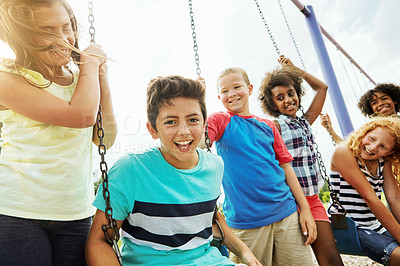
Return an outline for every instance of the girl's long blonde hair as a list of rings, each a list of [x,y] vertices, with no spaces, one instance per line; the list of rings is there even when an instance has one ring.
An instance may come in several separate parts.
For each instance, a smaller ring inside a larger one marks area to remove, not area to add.
[[[51,77],[50,82],[55,75],[52,67],[47,65],[34,54],[39,51],[44,51],[54,49],[55,42],[63,42],[72,49],[70,60],[77,63],[80,61],[80,55],[78,43],[78,30],[76,18],[69,4],[64,0],[0,0],[0,39],[10,46],[16,56],[15,60],[3,59],[3,64],[10,68],[18,71],[22,68],[34,70],[40,70],[41,73]],[[75,45],[73,46],[61,39],[58,35],[44,31],[35,25],[34,8],[38,6],[49,6],[55,3],[61,3],[65,8],[69,16],[75,40]],[[44,36],[49,35],[54,38],[54,42],[49,45],[38,45],[34,38],[39,35]]]
[[[367,123],[362,126],[356,131],[352,133],[346,141],[346,144],[356,158],[363,162],[362,158],[360,157],[361,151],[361,143],[367,133],[379,127],[384,129],[392,136],[393,136],[395,141],[392,154],[387,156],[392,162],[392,167],[394,176],[395,175],[398,185],[400,185],[400,118],[396,117],[378,117],[373,120]]]

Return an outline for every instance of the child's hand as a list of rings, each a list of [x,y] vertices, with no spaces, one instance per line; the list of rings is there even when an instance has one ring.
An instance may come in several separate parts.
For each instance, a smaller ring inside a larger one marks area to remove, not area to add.
[[[200,76],[196,79],[196,80],[200,82],[203,86],[205,89],[206,87],[206,82],[204,78]]]
[[[99,67],[99,83],[101,91],[105,90],[109,90],[108,75],[108,67],[106,63],[102,63]]]
[[[307,238],[305,244],[305,245],[309,245],[313,243],[316,239],[317,237],[317,231],[315,221],[311,213],[311,211],[301,211],[300,214],[300,221],[301,229],[303,233],[306,237]]]
[[[320,115],[322,127],[323,125],[328,131],[332,129],[332,125],[331,120],[328,114],[325,114],[325,115],[321,113]]]
[[[278,60],[279,63],[281,64],[282,68],[291,67],[295,67],[294,65],[289,58],[287,58],[283,55],[281,55]]]
[[[102,49],[101,45],[97,44],[91,44],[82,52],[85,52],[81,54],[81,62],[84,63],[91,61],[97,62],[99,66],[100,65],[106,62],[107,55],[106,54]]]
[[[242,259],[243,263],[247,264],[249,266],[262,266],[262,265],[257,259],[252,252],[247,252],[243,254]]]

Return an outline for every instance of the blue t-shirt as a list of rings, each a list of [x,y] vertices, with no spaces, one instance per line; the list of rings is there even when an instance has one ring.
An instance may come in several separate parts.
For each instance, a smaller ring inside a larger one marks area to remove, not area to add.
[[[233,228],[242,229],[249,229],[262,227],[279,221],[294,213],[297,209],[296,203],[285,178],[285,171],[278,165],[291,161],[292,157],[288,151],[278,131],[272,121],[254,116],[241,116],[228,112],[220,112],[209,115],[208,120],[208,133],[211,140],[216,142],[217,153],[223,158],[225,167],[224,171],[223,186],[225,194],[224,211],[228,225]]]
[[[209,247],[212,239],[212,217],[220,191],[223,172],[223,162],[219,156],[207,153],[197,148],[199,159],[197,166],[192,169],[178,169],[169,164],[163,157],[158,148],[153,148],[142,153],[136,154],[127,154],[120,158],[110,170],[108,175],[111,206],[113,210],[113,218],[117,220],[124,220],[122,228],[122,246],[121,251],[124,265],[137,265],[141,264],[162,265],[234,265],[214,247]],[[101,185],[93,205],[104,212],[105,206]]]

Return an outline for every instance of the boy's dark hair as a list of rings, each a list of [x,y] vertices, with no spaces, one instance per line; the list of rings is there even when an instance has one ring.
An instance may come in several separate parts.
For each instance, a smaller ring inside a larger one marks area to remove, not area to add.
[[[172,105],[170,100],[174,98],[181,97],[198,100],[203,118],[205,123],[207,115],[205,100],[205,89],[200,82],[190,79],[185,78],[180,76],[169,76],[165,77],[159,77],[150,81],[147,90],[147,112],[148,120],[151,124],[154,129],[157,130],[156,125],[156,120],[159,114],[160,108],[165,104]]]
[[[358,106],[364,116],[368,116],[369,117],[374,115],[374,112],[371,106],[371,102],[373,98],[373,94],[376,92],[381,92],[386,94],[389,95],[394,103],[395,107],[395,111],[397,114],[400,110],[400,87],[392,83],[380,83],[382,84],[378,84],[375,88],[368,91],[361,97],[358,103]]]
[[[304,94],[304,90],[301,85],[303,80],[301,72],[294,69],[290,69],[286,68],[280,69],[277,68],[270,72],[266,73],[259,88],[260,92],[259,99],[261,103],[262,109],[271,116],[278,117],[280,113],[277,108],[273,101],[272,96],[271,90],[277,86],[288,86],[292,85],[296,91],[299,101],[299,106],[301,106],[301,98]]]

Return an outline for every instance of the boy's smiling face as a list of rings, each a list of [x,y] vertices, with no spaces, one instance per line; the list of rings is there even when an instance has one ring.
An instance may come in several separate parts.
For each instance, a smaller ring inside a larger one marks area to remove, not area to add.
[[[157,131],[152,127],[150,122],[147,122],[148,129],[153,139],[160,139],[161,147],[161,153],[166,161],[176,168],[181,169],[192,169],[198,164],[198,156],[196,149],[201,139],[204,132],[204,120],[198,100],[187,98],[179,97],[170,99],[171,106],[165,103],[160,109],[156,122]]]
[[[249,97],[252,93],[253,86],[251,84],[247,85],[240,73],[231,73],[222,77],[218,82],[219,93],[218,97],[226,109],[236,114],[245,116],[250,115],[249,106]]]

